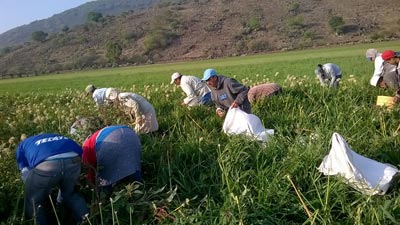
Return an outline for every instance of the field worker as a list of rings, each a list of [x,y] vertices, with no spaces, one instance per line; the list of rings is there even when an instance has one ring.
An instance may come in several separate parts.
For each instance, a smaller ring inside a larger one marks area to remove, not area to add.
[[[96,131],[84,141],[82,148],[83,148],[82,160],[84,165],[88,165],[89,167],[87,178],[101,190],[111,195],[111,189],[117,182],[122,180],[137,181],[141,181],[141,143],[138,136],[132,129],[127,126],[122,126],[108,126]]]
[[[342,76],[341,68],[337,65],[332,63],[327,63],[322,65],[318,64],[315,70],[315,74],[319,80],[321,85],[323,86],[327,86],[329,82],[329,87],[333,88],[337,88],[339,87],[339,83]]]
[[[174,85],[180,86],[187,96],[180,105],[187,106],[208,105],[212,103],[211,98],[210,90],[207,85],[198,78],[194,76],[189,76],[180,74],[179,72],[176,72],[171,75],[171,84],[176,84]]]
[[[370,78],[370,83],[372,86],[376,86],[382,88],[386,88],[385,80],[389,82],[395,77],[397,76],[395,69],[396,67],[388,63],[385,63],[380,53],[375,49],[368,49],[366,52],[366,59],[369,61],[374,62],[374,72],[371,79]]]
[[[211,91],[211,97],[217,108],[216,112],[219,117],[224,117],[226,112],[230,107],[235,108],[239,108],[245,112],[251,114],[251,106],[247,94],[250,89],[237,81],[237,80],[220,75],[213,69],[206,69],[203,74],[202,80],[210,87]]]
[[[90,94],[98,107],[100,107],[110,103],[109,99],[107,99],[106,95],[106,91],[110,88],[96,88],[94,85],[90,84],[85,89],[86,93]]]
[[[399,63],[400,59],[400,52],[395,52],[392,50],[386,50],[388,51],[384,51],[381,56],[385,63],[392,65],[395,67],[394,74],[394,76],[388,77],[386,80],[384,76],[384,81],[387,86],[393,89],[398,90],[400,87],[400,67]]]
[[[263,84],[257,85],[250,88],[248,92],[248,98],[250,102],[251,103],[255,103],[255,102],[266,98],[267,97],[273,96],[282,93],[282,87],[275,83],[265,83]]]
[[[16,157],[19,168],[21,172],[21,177],[25,184],[25,215],[29,218],[34,218],[38,224],[49,224],[46,213],[52,209],[45,206],[53,189],[58,188],[61,201],[60,203],[70,209],[75,220],[78,223],[82,222],[88,212],[85,200],[79,194],[73,191],[81,171],[81,162],[82,148],[72,140],[59,134],[41,134],[27,138],[20,143],[16,151]]]
[[[118,102],[122,106],[124,110],[131,118],[131,119],[135,118],[135,126],[134,130],[138,133],[148,133],[152,132],[157,131],[159,127],[154,107],[142,96],[138,94],[134,93],[126,92],[121,93],[116,89],[110,89],[106,94],[107,98],[111,101]]]

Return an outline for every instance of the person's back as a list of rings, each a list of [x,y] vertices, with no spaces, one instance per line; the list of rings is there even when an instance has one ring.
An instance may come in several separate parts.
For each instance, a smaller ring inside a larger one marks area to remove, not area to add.
[[[147,133],[152,132],[158,130],[158,123],[156,113],[153,105],[149,102],[142,96],[138,94],[134,93],[125,92],[118,95],[119,102],[120,100],[121,104],[129,110],[126,110],[128,113],[136,118],[135,125],[135,131],[138,133]]]
[[[35,220],[39,224],[47,224],[48,220],[44,204],[50,195],[53,189],[59,188],[59,195],[58,202],[67,206],[71,211],[76,221],[81,222],[88,211],[85,200],[79,194],[74,191],[75,184],[79,177],[81,170],[81,158],[82,150],[80,146],[72,140],[64,136],[57,134],[42,134],[30,137],[24,140],[19,144],[16,152],[16,156],[19,168],[21,172],[22,179],[25,184],[25,211],[28,218],[33,218],[36,216]]]
[[[277,95],[282,92],[282,87],[275,83],[264,83],[266,84],[262,84],[254,86],[249,89],[248,96],[250,103],[254,103],[255,102],[263,99],[267,97]]]
[[[130,128],[126,126],[117,126],[108,126],[95,132],[87,139],[83,142],[83,152],[82,159],[83,163],[92,167],[97,168],[97,176],[99,180],[95,181],[94,178],[95,178],[93,169],[89,170],[87,178],[93,182],[98,182],[100,186],[109,186],[131,175],[133,180],[141,180],[141,143],[139,138],[135,132]]]

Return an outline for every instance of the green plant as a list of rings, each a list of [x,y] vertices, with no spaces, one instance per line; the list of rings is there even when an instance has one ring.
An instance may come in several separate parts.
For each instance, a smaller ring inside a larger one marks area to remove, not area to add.
[[[340,16],[332,16],[329,20],[329,24],[332,29],[338,34],[343,34],[344,30],[344,27],[345,23],[342,17]]]
[[[87,21],[90,22],[102,22],[104,19],[102,14],[101,13],[92,11],[93,12],[89,12],[87,16]]]
[[[44,42],[46,39],[48,35],[48,34],[42,31],[36,31],[31,34],[32,40],[39,42]]]
[[[107,58],[109,62],[114,63],[118,62],[122,53],[122,47],[120,43],[116,41],[108,41],[106,45],[106,58]]]

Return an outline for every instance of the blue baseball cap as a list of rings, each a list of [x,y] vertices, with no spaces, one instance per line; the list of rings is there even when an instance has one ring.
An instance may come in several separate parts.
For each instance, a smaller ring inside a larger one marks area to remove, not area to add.
[[[209,68],[211,69],[207,69],[204,71],[202,81],[206,81],[212,77],[213,76],[217,76],[217,72],[213,69]]]

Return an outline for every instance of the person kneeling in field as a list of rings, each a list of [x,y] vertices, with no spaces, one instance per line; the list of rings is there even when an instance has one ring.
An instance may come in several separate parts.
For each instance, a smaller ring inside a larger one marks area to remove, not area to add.
[[[398,91],[400,88],[400,52],[395,52],[392,50],[388,50],[384,52],[383,52],[381,56],[384,61],[389,64],[395,67],[394,74],[394,75],[389,78],[386,79],[386,81],[384,77],[385,84],[389,87]]]
[[[324,86],[328,86],[328,82],[330,88],[337,88],[339,87],[339,83],[342,76],[342,72],[339,66],[335,64],[331,63],[328,63],[324,64],[318,64],[315,70],[315,74],[319,80],[321,85]]]
[[[57,134],[41,134],[27,138],[20,143],[16,151],[16,157],[19,169],[21,170],[21,177],[25,184],[25,215],[35,220],[37,224],[47,224],[51,223],[46,215],[48,210],[45,204],[54,188],[59,188],[59,195],[58,202],[68,207],[71,211],[74,219],[77,223],[81,223],[88,214],[88,209],[85,201],[74,189],[80,175],[81,169],[81,162],[82,148],[74,141],[64,136]]]
[[[187,96],[180,105],[185,106],[209,105],[212,103],[211,98],[210,90],[204,82],[203,82],[198,78],[194,76],[189,76],[183,75],[177,72],[176,72],[171,75],[171,84],[174,84],[181,87],[184,92],[185,92]]]
[[[121,105],[126,113],[131,117],[131,119],[135,118],[135,126],[134,130],[138,133],[148,133],[152,132],[157,131],[159,126],[158,123],[155,110],[151,103],[148,102],[144,97],[140,95],[135,93],[125,92],[121,93],[116,89],[108,89],[106,93],[106,98]]]
[[[240,83],[235,79],[216,74],[218,73],[213,69],[206,69],[203,74],[202,81],[207,83],[211,90],[211,97],[217,108],[216,111],[217,115],[221,118],[224,117],[229,108],[239,108],[245,112],[251,115],[251,106],[249,101],[247,95],[249,88]]]
[[[382,57],[382,54],[380,53],[375,49],[368,49],[366,52],[366,56],[367,60],[373,62],[374,64],[374,72],[371,79],[370,80],[370,84],[381,88],[385,88],[390,87],[388,88],[397,89],[392,85],[393,81],[398,76],[396,72],[396,66],[393,65],[384,61]]]
[[[262,84],[251,87],[248,93],[248,98],[250,102],[251,103],[255,103],[255,102],[266,98],[267,97],[273,96],[282,93],[282,87],[275,83],[264,83],[266,84]]]

